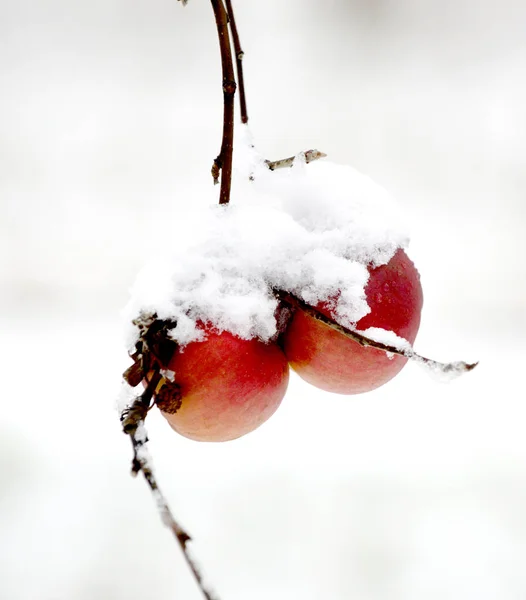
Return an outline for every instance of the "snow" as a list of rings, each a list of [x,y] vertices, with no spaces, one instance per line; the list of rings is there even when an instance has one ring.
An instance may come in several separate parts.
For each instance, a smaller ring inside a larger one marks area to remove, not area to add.
[[[229,331],[244,339],[257,338],[267,342],[277,334],[275,288],[293,293],[309,304],[332,300],[340,323],[352,326],[370,311],[363,290],[368,278],[367,266],[386,264],[398,248],[407,246],[408,236],[400,209],[386,191],[364,175],[351,168],[322,160],[306,165],[303,152],[297,156],[291,168],[269,171],[264,159],[255,151],[248,128],[242,127],[235,146],[233,186],[230,205],[217,205],[217,190],[210,186],[210,206],[203,210],[189,212],[175,223],[163,225],[172,244],[163,257],[146,266],[137,278],[124,316],[130,321],[142,314],[156,314],[159,318],[177,321],[171,335],[181,346],[204,337],[198,323],[206,323],[219,330]]]
[[[137,448],[137,454],[138,458],[143,460],[147,462],[149,461],[149,455],[146,446],[144,445],[148,440],[148,436],[147,431],[144,425],[144,421],[140,420],[138,423],[137,428],[135,433],[135,437],[136,441],[143,444]]]
[[[357,333],[361,334],[370,339],[379,343],[395,348],[401,352],[412,353],[412,348],[410,343],[406,339],[399,336],[394,332],[380,328],[371,327],[365,330],[357,330]],[[391,358],[395,355],[391,352],[385,352]]]
[[[136,390],[131,386],[123,379],[121,382],[121,386],[118,394],[116,397],[116,401],[115,406],[120,415],[124,409],[131,405],[137,394]]]

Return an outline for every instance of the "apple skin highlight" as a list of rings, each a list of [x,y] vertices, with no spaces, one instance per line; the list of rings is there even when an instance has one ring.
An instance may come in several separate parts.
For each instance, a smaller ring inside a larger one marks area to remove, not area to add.
[[[180,406],[173,414],[160,408],[163,415],[174,430],[185,437],[198,441],[226,441],[238,438],[254,430],[265,422],[278,408],[286,392],[289,378],[289,367],[283,352],[275,343],[265,343],[257,339],[244,340],[228,332],[209,331],[205,340],[192,342],[175,352],[167,368],[175,373],[175,381],[180,388],[181,396]]]
[[[356,394],[374,390],[390,380],[406,365],[407,358],[397,355],[390,357],[382,350],[362,346],[299,309],[295,313],[289,326],[283,337],[283,348],[290,365],[306,382],[326,391],[343,394]],[[365,289],[366,298],[371,311],[356,324],[355,329],[362,331],[372,327],[392,331],[412,344],[418,332],[423,301],[423,296],[419,273],[405,252],[399,249],[387,264],[369,270],[370,276]],[[316,308],[328,317],[334,318],[334,314],[326,304],[321,303]]]

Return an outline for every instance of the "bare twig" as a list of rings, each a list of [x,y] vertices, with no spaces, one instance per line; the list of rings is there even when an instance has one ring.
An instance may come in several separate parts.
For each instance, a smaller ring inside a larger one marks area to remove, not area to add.
[[[287,158],[274,161],[265,160],[265,163],[271,171],[282,168],[292,167],[295,160],[297,156],[293,156]],[[327,156],[326,154],[322,152],[315,149],[311,149],[300,153],[304,157],[305,163],[309,163]]]
[[[234,49],[236,60],[236,67],[239,97],[241,122],[244,124],[248,123],[248,118],[243,70],[243,63],[244,53],[241,47],[240,40],[236,24],[231,0],[225,0]]]
[[[144,424],[145,419],[150,408],[154,393],[158,387],[163,384],[163,379],[159,371],[155,371],[145,391],[127,408],[121,413],[121,421],[124,433],[130,437],[133,449],[132,472],[133,477],[142,472],[156,502],[162,521],[172,532],[182,550],[185,559],[193,574],[199,588],[206,600],[215,600],[210,591],[204,586],[202,576],[190,554],[187,545],[191,538],[187,532],[182,528],[172,514],[167,501],[159,487],[153,471],[151,460],[147,451],[146,444],[148,440]]]
[[[234,97],[236,89],[236,85],[228,27],[228,16],[222,0],[211,0],[215,16],[220,48],[222,68],[224,105],[223,122],[223,132],[221,149],[219,154],[215,160],[211,170],[214,181],[217,185],[221,172],[220,204],[228,204],[230,197],[232,166],[234,123]]]
[[[467,363],[462,361],[458,361],[449,363],[442,363],[422,356],[418,354],[411,348],[402,348],[376,341],[354,330],[348,328],[339,324],[316,309],[303,301],[292,294],[278,290],[274,293],[278,299],[294,307],[299,308],[313,318],[321,322],[365,347],[370,347],[401,356],[414,360],[436,371],[446,374],[459,374],[470,371],[476,367],[478,363]]]
[[[266,160],[264,161],[269,170],[273,171],[279,169],[292,167],[297,156],[303,155],[304,160],[306,164],[325,157],[328,155],[318,150],[313,149],[301,152],[298,155],[279,160],[273,161]],[[249,176],[250,181],[254,181],[255,177],[252,172]]]

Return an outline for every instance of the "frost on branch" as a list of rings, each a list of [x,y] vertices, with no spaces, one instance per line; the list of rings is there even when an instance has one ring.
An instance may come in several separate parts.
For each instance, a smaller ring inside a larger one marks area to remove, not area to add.
[[[170,529],[182,550],[185,559],[196,580],[198,586],[206,600],[213,600],[214,596],[204,584],[201,573],[189,549],[191,538],[173,516],[166,499],[158,485],[154,472],[150,456],[147,447],[148,438],[144,423],[145,419],[150,408],[154,392],[162,379],[160,373],[155,373],[143,393],[134,399],[121,413],[121,422],[124,433],[130,437],[133,450],[132,469],[132,476],[142,473],[150,489],[155,500],[161,517],[165,526]]]

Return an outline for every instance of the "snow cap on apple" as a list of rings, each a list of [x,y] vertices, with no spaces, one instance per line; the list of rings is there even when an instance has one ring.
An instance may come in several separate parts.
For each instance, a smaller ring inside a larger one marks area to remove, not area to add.
[[[406,247],[409,239],[400,208],[384,189],[356,170],[323,160],[306,165],[299,154],[292,168],[270,171],[263,160],[252,147],[246,127],[240,127],[242,134],[236,142],[234,178],[230,205],[216,205],[215,190],[211,187],[209,208],[188,212],[175,223],[170,233],[171,249],[160,259],[142,269],[132,290],[132,297],[125,312],[129,321],[142,313],[155,313],[161,319],[170,319],[178,323],[169,334],[181,346],[206,337],[198,323],[205,323],[219,331],[227,331],[244,339],[257,338],[265,342],[277,336],[275,289],[291,292],[309,304],[330,301],[334,304],[334,318],[345,325],[355,324],[370,311],[364,292],[369,276],[368,267],[387,264],[398,249]]]
[[[236,168],[230,204],[206,208],[179,219],[163,258],[146,267],[138,276],[126,313],[136,324],[150,317],[169,324],[167,335],[176,348],[163,367],[173,380],[157,393],[156,402],[173,429],[195,440],[220,441],[237,438],[261,425],[278,407],[287,389],[289,364],[308,382],[327,391],[350,394],[367,391],[385,383],[399,371],[408,359],[362,346],[297,307],[283,306],[284,293],[319,311],[338,324],[354,330],[367,329],[373,337],[386,336],[397,348],[406,349],[414,341],[420,320],[422,296],[418,273],[403,250],[409,240],[398,206],[382,188],[352,168],[321,161],[306,165],[304,155],[297,155],[291,168],[270,171],[267,162],[255,152],[245,127],[235,149]],[[141,339],[138,326],[131,332],[131,349]]]

